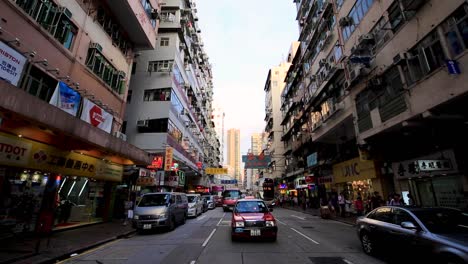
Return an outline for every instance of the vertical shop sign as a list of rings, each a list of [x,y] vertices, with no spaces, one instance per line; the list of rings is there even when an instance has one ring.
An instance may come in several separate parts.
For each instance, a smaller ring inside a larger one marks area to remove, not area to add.
[[[72,115],[76,117],[81,99],[81,97],[79,93],[68,86],[64,82],[59,82],[49,102],[51,104]]]
[[[167,148],[166,146],[165,159],[164,170],[167,171],[171,171],[173,160],[173,148],[168,146]]]
[[[23,69],[26,62],[26,58],[3,42],[0,41],[0,79],[4,80],[16,86],[17,86]]]
[[[107,132],[108,133],[110,133],[112,127],[113,117],[112,115],[93,103],[87,99],[83,99],[83,107],[81,115],[81,119],[89,123],[95,127],[97,127]]]

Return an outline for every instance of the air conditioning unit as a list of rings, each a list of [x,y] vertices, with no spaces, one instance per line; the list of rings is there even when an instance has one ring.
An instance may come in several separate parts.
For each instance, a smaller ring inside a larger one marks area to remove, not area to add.
[[[342,17],[339,21],[339,25],[340,27],[344,27],[349,26],[354,24],[353,18],[348,16],[344,17]]]
[[[138,120],[137,123],[137,127],[148,127],[149,123],[148,120]]]
[[[411,54],[406,52],[404,52],[397,54],[393,59],[393,64],[395,65],[399,65],[405,62],[409,59],[412,59],[412,55]]]
[[[167,65],[161,65],[158,69],[158,71],[163,72],[168,72],[170,71],[170,67]]]
[[[376,78],[372,78],[369,82],[370,85],[374,87],[379,87],[383,85],[384,81],[382,77],[374,77]]]
[[[188,18],[186,16],[182,16],[180,19],[180,23],[187,23],[188,22]]]
[[[333,34],[332,33],[331,31],[328,31],[325,33],[324,42],[325,45],[329,43]]]
[[[159,18],[160,14],[159,14],[158,10],[153,8],[152,10],[151,8],[150,14],[150,18],[154,20],[160,19]]]
[[[179,42],[179,48],[182,49],[186,49],[186,44],[181,42],[180,44]]]
[[[127,136],[123,133],[119,131],[115,131],[113,134],[114,136],[124,141],[128,140],[127,139]]]
[[[373,34],[371,33],[367,34],[364,34],[360,36],[359,36],[358,40],[359,44],[361,44],[366,45],[375,43],[375,38]]]
[[[366,68],[362,66],[358,66],[354,68],[350,71],[350,78],[351,82],[355,80],[359,77],[367,75],[369,72],[370,71]]]
[[[102,46],[98,43],[91,43],[90,45],[90,49],[96,49],[100,52],[102,52]]]
[[[320,59],[319,64],[320,67],[326,66],[324,65],[327,64],[327,61],[324,57],[323,59]]]

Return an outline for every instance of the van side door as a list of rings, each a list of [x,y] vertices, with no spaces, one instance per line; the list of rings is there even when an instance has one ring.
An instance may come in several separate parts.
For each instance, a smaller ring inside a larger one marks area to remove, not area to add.
[[[182,200],[181,195],[176,195],[176,217],[178,221],[182,221],[182,220],[184,216],[184,209],[185,211]]]

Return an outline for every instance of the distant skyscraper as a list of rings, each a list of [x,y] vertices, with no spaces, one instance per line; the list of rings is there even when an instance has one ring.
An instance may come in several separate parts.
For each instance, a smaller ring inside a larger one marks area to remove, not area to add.
[[[233,173],[235,174],[231,175],[240,182],[241,180],[241,165],[240,142],[240,130],[238,129],[229,129],[227,132],[227,164],[233,168],[234,169]]]
[[[259,155],[262,151],[263,150],[262,146],[262,142],[263,134],[265,133],[253,133],[251,137],[251,152],[255,155]]]
[[[215,124],[215,131],[218,138],[220,142],[220,164],[223,165],[225,160],[224,155],[226,152],[224,148],[225,148],[225,135],[224,122],[225,114],[224,109],[220,106],[215,104],[213,108],[213,110],[212,119]]]

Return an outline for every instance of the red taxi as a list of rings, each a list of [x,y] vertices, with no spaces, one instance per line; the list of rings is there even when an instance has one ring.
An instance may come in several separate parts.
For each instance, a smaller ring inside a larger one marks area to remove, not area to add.
[[[251,239],[258,238],[265,238],[276,242],[278,228],[274,217],[270,212],[274,209],[269,209],[261,199],[239,199],[234,208],[231,221],[231,228],[232,226],[231,237],[233,241],[242,238],[247,238]]]

